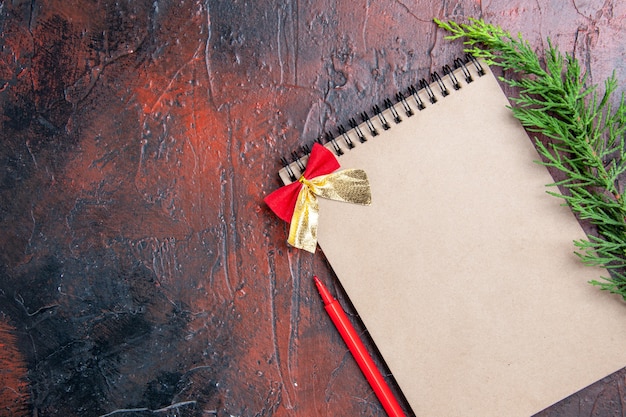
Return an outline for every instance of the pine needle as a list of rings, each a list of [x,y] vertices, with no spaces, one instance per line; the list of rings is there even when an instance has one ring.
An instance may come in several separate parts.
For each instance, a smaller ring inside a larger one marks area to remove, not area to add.
[[[604,290],[619,294],[626,300],[626,202],[620,180],[626,169],[626,150],[623,142],[626,129],[626,105],[623,93],[616,109],[612,104],[618,84],[614,74],[604,82],[604,93],[599,93],[597,86],[587,86],[587,80],[577,60],[569,54],[563,55],[549,40],[545,55],[541,59],[521,35],[515,37],[501,28],[478,19],[470,19],[469,24],[459,24],[453,21],[445,22],[435,19],[435,23],[450,33],[448,40],[463,39],[467,52],[489,64],[515,73],[515,79],[499,79],[519,91],[519,96],[511,99],[513,114],[528,131],[539,133],[550,139],[545,142],[535,138],[535,145],[543,160],[539,162],[561,172],[566,178],[549,185],[562,187],[564,193],[548,192],[564,201],[579,218],[592,224],[597,228],[597,235],[589,235],[588,239],[574,242],[576,253],[584,264],[608,269],[611,274],[589,282]]]

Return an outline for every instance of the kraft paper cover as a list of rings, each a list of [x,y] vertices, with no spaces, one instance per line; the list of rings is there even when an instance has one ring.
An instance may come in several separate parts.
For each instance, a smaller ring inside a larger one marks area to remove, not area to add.
[[[626,365],[626,305],[618,298],[587,283],[608,272],[582,265],[574,253],[573,240],[586,238],[582,229],[563,201],[547,194],[545,185],[554,181],[544,167],[534,162],[539,158],[528,135],[507,107],[508,102],[492,72],[483,64],[487,74],[479,78],[472,66],[473,83],[465,84],[461,73],[456,73],[462,88],[455,92],[447,82],[451,95],[441,98],[436,84],[431,86],[439,101],[431,105],[424,94],[425,109],[408,118],[398,104],[397,109],[403,121],[396,125],[388,112],[384,113],[392,128],[384,132],[377,120],[372,119],[381,134],[361,144],[353,132],[349,132],[356,148],[348,150],[341,136],[337,140],[346,153],[338,159],[342,168],[364,168],[371,182],[372,206],[361,206],[320,199],[319,244],[417,416],[440,417],[454,416],[499,417],[530,416]]]

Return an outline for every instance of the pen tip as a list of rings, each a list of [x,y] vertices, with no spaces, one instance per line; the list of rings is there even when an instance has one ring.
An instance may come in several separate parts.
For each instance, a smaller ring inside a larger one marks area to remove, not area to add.
[[[327,305],[333,302],[334,298],[330,292],[327,288],[317,276],[314,276],[314,281],[322,299],[324,301],[325,305]]]

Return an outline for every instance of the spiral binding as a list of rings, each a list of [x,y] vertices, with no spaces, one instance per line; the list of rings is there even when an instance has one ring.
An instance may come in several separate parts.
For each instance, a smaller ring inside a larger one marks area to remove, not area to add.
[[[481,77],[486,73],[480,62],[474,56],[467,54],[464,59],[456,58],[453,62],[453,68],[448,65],[442,67],[443,78],[437,71],[430,74],[430,83],[425,79],[420,79],[417,84],[418,88],[411,84],[404,94],[401,90],[395,94],[395,105],[389,97],[383,100],[384,111],[377,104],[372,107],[372,117],[365,111],[360,113],[361,124],[351,117],[348,121],[350,129],[346,130],[342,124],[337,127],[337,135],[327,132],[321,137],[316,138],[315,142],[325,145],[329,145],[338,157],[344,154],[344,148],[339,144],[339,140],[343,141],[348,151],[354,148],[357,139],[359,143],[365,143],[368,139],[364,132],[368,132],[371,137],[375,137],[380,134],[376,124],[384,130],[393,129],[387,118],[388,116],[396,124],[402,123],[404,117],[410,117],[432,105],[436,104],[439,98],[445,99],[454,90],[459,90],[463,88],[460,78],[468,85],[475,80],[469,67],[473,66],[475,74]],[[298,151],[291,152],[291,162],[284,157],[281,158],[282,169],[281,170],[283,181],[289,180],[293,183],[304,172],[310,151],[309,146],[304,146]],[[356,140],[352,138],[350,133],[356,134]],[[375,124],[372,119],[377,120]]]

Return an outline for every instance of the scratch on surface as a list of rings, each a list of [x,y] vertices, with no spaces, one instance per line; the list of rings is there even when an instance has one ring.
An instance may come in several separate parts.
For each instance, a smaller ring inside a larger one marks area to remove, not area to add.
[[[197,88],[195,82],[192,87],[192,97],[193,97],[191,109],[191,115],[193,126],[193,130],[196,138],[201,138],[202,134],[198,130],[198,119],[196,114],[198,110],[197,108],[196,95]],[[199,158],[194,145],[190,137],[191,136],[186,135],[185,140],[189,146],[193,154],[194,163],[194,167],[193,172],[194,176],[198,174],[199,162]],[[196,72],[196,67],[193,70],[193,79],[197,79]]]
[[[326,385],[325,391],[325,402],[327,405],[327,409],[328,409],[333,391],[333,386],[340,372],[344,366],[348,357],[348,354],[342,356],[343,357],[340,363],[330,372],[330,376]]]
[[[25,145],[33,161],[35,168],[38,169],[38,164],[34,154],[33,154],[29,140],[25,140]]]
[[[366,34],[368,29],[369,15],[370,4],[369,0],[366,0],[365,8],[365,12],[364,19],[362,27],[361,34],[364,52],[365,51],[367,50],[367,39]]]
[[[295,9],[294,13],[295,19],[295,32],[293,37],[294,45],[294,84],[298,86],[298,66],[299,44],[299,5],[298,0],[296,0],[294,4],[295,4]]]
[[[277,51],[278,62],[280,71],[280,86],[289,83],[298,86],[297,71],[298,41],[298,6],[296,2],[289,10],[281,9],[277,9],[277,29],[276,33]],[[291,74],[289,80],[285,80],[285,73]]]
[[[163,412],[189,405],[195,405],[196,401],[194,400],[192,401],[187,401],[179,402],[153,411],[156,412]]]
[[[619,395],[620,403],[620,409],[623,413],[623,411],[626,407],[626,398],[624,395],[623,388],[623,384],[618,380],[616,386],[617,384],[617,390]]]
[[[400,5],[404,10],[416,20],[420,22],[430,23],[431,21],[427,19],[424,19],[419,17],[411,11],[407,5],[406,5],[401,1],[400,0],[396,0],[396,3]]]
[[[213,92],[214,91],[213,80],[210,56],[210,44],[212,32],[212,26],[210,9],[209,4],[209,0],[206,0],[204,5],[206,12],[206,23],[207,33],[206,37],[204,53],[205,67],[207,75],[208,85],[208,94],[209,102],[216,108]]]
[[[272,342],[274,353],[276,360],[276,366],[281,386],[285,392],[285,409],[293,409],[293,407],[289,388],[285,383],[285,379],[283,374],[282,367],[279,344],[278,343],[277,327],[276,294],[276,275],[273,251],[268,258],[269,274],[269,292],[271,325],[272,337]]]
[[[434,69],[433,64],[434,66],[433,52],[438,41],[439,35],[438,36],[439,32],[438,30],[434,30],[430,33],[432,33],[433,41],[429,43],[431,45],[429,49],[428,50],[429,68],[429,73],[433,73]],[[439,14],[441,15],[443,11],[442,10]]]
[[[36,227],[36,220],[34,215],[34,211],[32,207],[31,208],[30,213],[32,222],[33,224],[33,228],[29,237],[28,242],[28,247],[32,247],[32,243],[35,235]]]
[[[140,146],[140,153],[139,160],[137,166],[137,170],[135,178],[135,187],[138,193],[142,194],[137,184],[137,178],[141,178],[141,173],[146,157],[146,149],[148,145],[148,140],[144,138],[139,142]]]
[[[290,326],[288,352],[288,361],[287,366],[289,377],[290,387],[297,386],[297,381],[293,381],[291,377],[293,374],[292,369],[297,360],[297,348],[296,344],[297,340],[299,326],[300,296],[300,281],[299,277],[302,275],[300,269],[300,251],[297,251],[288,253],[288,262],[290,271],[290,275],[292,278],[292,293],[290,311]],[[294,260],[294,256],[297,258]]]
[[[176,246],[177,242],[175,237],[168,237],[161,239],[154,237],[147,237],[136,242],[135,248],[137,256],[149,270],[153,272],[160,284],[173,282],[176,275],[180,270],[178,267],[178,259],[176,251]]]
[[[288,370],[291,384],[293,385],[297,384],[291,378],[293,374],[292,369],[297,366],[297,341],[299,326],[300,298],[300,273],[296,274],[292,274],[292,291],[290,315],[289,325],[290,325],[288,356]]]
[[[351,398],[355,399],[358,402],[363,404],[369,409],[377,409],[378,407],[377,405],[378,403],[374,396],[362,397],[352,396]]]
[[[229,253],[235,258],[237,252],[228,250],[231,245],[236,246],[237,241],[236,224],[236,216],[234,192],[234,167],[232,155],[233,129],[230,111],[230,107],[226,106],[226,121],[228,126],[225,152],[228,157],[228,164],[221,171],[221,196],[223,196],[220,202],[220,217],[223,219],[222,224],[223,229],[222,244],[222,254],[224,258],[224,279],[231,299],[234,294],[233,287],[231,282],[230,259]],[[228,220],[226,215],[228,209]],[[231,244],[231,236],[233,241]]]
[[[53,304],[45,305],[39,308],[33,312],[31,313],[25,303],[25,301],[23,297],[19,294],[15,294],[14,299],[23,309],[27,315],[28,317],[32,317],[40,313],[44,312],[48,310],[53,309],[59,306],[59,304]]]
[[[576,5],[576,0],[572,0],[572,3],[573,7],[577,14],[586,19],[589,17],[587,16],[585,16],[580,10],[577,4]]]
[[[175,249],[176,249],[176,238],[167,238],[160,242],[156,238],[153,243],[152,260],[152,270],[161,282],[171,282],[174,275],[173,273],[176,269],[177,261]]]
[[[230,279],[229,250],[229,226],[226,221],[225,216],[225,207],[226,203],[224,202],[225,198],[222,198],[220,206],[220,216],[222,219],[222,226],[221,247],[224,276],[224,281],[228,290],[230,298],[234,295]],[[221,195],[226,197],[226,192],[225,192],[227,180],[225,168],[220,175],[220,180],[222,184]]]
[[[193,159],[194,163],[193,173],[194,177],[198,175],[199,162],[199,158],[194,145],[190,138],[186,135],[185,141],[190,148],[193,155]],[[196,134],[196,138],[201,136],[197,130],[195,112],[196,114],[195,105],[194,103],[194,108],[192,108],[192,118],[194,125],[194,129]]]
[[[593,46],[594,31],[597,36],[599,30],[596,26],[596,21],[591,16],[587,16],[583,14],[574,0],[571,1],[576,12],[585,22],[585,27],[580,23],[574,34],[573,49],[573,56],[578,59],[584,69],[587,80],[591,86],[593,83],[593,77],[591,65],[591,57]]]
[[[28,26],[28,30],[31,36],[31,38],[34,38],[33,30],[34,18],[33,19],[34,14],[35,0],[31,0],[29,7]],[[0,11],[2,11],[2,8],[0,8]]]
[[[149,410],[151,409],[145,407],[139,408],[132,408],[120,409],[114,410],[110,412],[99,416],[100,417],[108,417],[116,414],[125,413],[138,413],[143,412],[162,413],[174,409],[189,405],[194,405],[198,402],[194,401],[189,401],[179,402],[159,409],[153,410]],[[208,411],[211,413],[213,411]]]
[[[277,41],[277,52],[278,60],[280,71],[280,76],[279,83],[282,85],[284,82],[284,67],[282,47],[281,38],[282,32],[281,27],[282,17],[281,10],[279,7],[277,10],[277,16],[278,20],[277,25],[277,35],[276,33]]]
[[[200,52],[201,45],[198,45],[195,52],[189,60],[179,67],[175,73],[171,76],[169,81],[167,85],[161,92],[153,104],[150,109],[150,113],[154,113],[155,108],[159,105],[161,101],[172,85],[178,78],[179,74],[190,64],[198,60],[199,50]]]
[[[187,143],[190,148],[193,155],[194,166],[193,171],[193,176],[198,175],[199,162],[199,158],[194,145],[189,135],[185,135],[185,143]],[[193,130],[196,138],[202,137],[198,129],[198,121],[196,115],[196,100],[193,98],[191,108],[191,115],[193,126]],[[195,84],[192,88],[192,94],[195,99],[196,89]],[[195,79],[195,70],[194,68],[193,78]]]
[[[545,38],[543,32],[543,13],[541,8],[541,4],[540,0],[536,0],[537,8],[539,10],[538,27],[538,31],[540,36],[540,40]],[[543,47],[543,43],[541,41],[539,44]]]
[[[144,408],[119,408],[108,413],[100,415],[99,417],[107,417],[112,416],[116,414],[123,413],[139,413],[143,411],[151,411],[147,408],[143,407]]]

